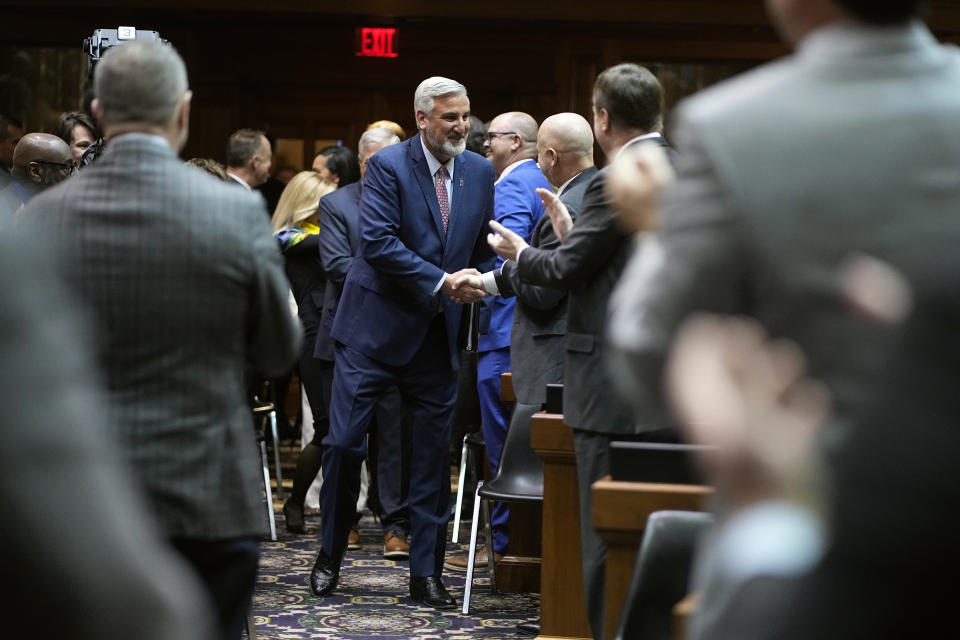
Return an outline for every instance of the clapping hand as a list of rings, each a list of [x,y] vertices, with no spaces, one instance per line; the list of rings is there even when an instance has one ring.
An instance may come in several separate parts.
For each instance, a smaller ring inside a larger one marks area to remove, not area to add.
[[[711,477],[711,483],[718,487],[732,506],[743,506],[759,500],[793,495],[802,490],[815,461],[811,454],[814,437],[829,411],[829,398],[822,385],[806,377],[805,359],[798,346],[784,340],[771,340],[759,324],[751,320],[697,314],[681,326],[665,372],[668,394],[688,440],[695,443],[718,445],[717,453],[701,460]]]
[[[546,211],[550,218],[555,234],[560,242],[562,242],[573,226],[573,220],[567,208],[557,195],[553,191],[543,188],[537,188],[536,193],[540,196]]]
[[[519,253],[522,249],[528,246],[522,237],[499,223],[492,220],[489,224],[494,233],[488,234],[487,240],[491,248],[501,257],[506,260],[516,260]]]
[[[447,275],[441,288],[443,292],[455,302],[462,304],[471,303],[482,298],[488,294],[483,288],[481,275],[479,271],[473,268],[467,268],[452,274]]]

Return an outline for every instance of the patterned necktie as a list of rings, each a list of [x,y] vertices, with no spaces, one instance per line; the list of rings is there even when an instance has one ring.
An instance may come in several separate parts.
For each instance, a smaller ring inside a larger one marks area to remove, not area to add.
[[[436,190],[444,231],[446,233],[449,221],[449,201],[445,181],[447,173],[445,166],[441,165],[436,174]]]

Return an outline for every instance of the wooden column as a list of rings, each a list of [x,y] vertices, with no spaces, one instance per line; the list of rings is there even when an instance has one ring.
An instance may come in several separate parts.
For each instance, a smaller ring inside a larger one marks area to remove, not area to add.
[[[564,424],[562,415],[540,412],[531,419],[531,444],[544,463],[543,537],[542,542],[540,640],[581,639],[588,640],[592,637],[586,614],[581,562],[579,502],[572,430]]]
[[[618,626],[646,522],[652,512],[662,510],[676,510],[699,511],[704,509],[706,500],[714,490],[708,486],[610,481],[608,477],[593,483],[593,522],[598,533],[607,545],[605,584],[605,609],[604,632],[605,640],[612,640]]]

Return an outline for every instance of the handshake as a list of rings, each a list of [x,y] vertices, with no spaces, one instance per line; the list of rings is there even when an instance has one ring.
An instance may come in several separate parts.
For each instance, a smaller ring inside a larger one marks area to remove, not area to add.
[[[482,283],[481,273],[473,268],[467,268],[446,276],[441,289],[452,301],[462,304],[472,303],[479,300],[487,295]]]

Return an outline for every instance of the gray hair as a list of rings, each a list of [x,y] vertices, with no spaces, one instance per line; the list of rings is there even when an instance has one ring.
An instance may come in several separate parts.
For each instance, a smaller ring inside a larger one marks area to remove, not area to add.
[[[154,125],[166,125],[171,121],[181,100],[188,89],[187,74],[184,62],[172,46],[151,42],[135,41],[110,48],[96,67],[94,77],[94,94],[99,101],[104,121],[111,124],[130,123],[142,123]]]
[[[358,147],[359,156],[364,156],[366,147],[383,147],[392,145],[401,142],[400,138],[388,129],[381,127],[375,127],[364,132],[359,140]]]
[[[460,83],[454,80],[442,77],[435,76],[427,79],[420,83],[415,92],[414,101],[415,113],[420,110],[427,114],[433,109],[435,98],[452,95],[455,96],[466,96],[467,92],[466,87]]]

